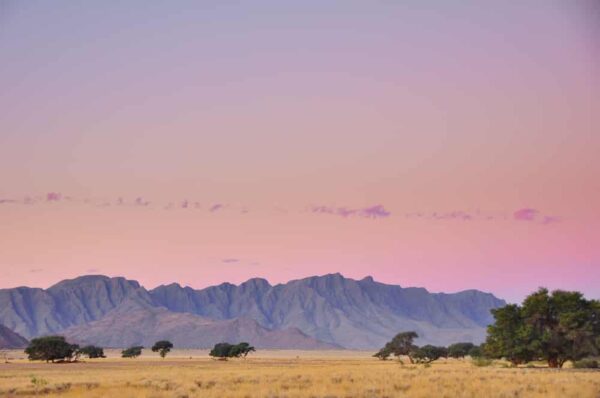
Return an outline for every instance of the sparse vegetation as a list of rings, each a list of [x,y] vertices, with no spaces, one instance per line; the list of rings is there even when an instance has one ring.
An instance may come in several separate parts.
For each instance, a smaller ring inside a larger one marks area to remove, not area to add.
[[[123,358],[135,358],[141,355],[144,347],[142,346],[134,346],[126,349],[121,352],[122,359]]]
[[[53,366],[16,359],[9,364],[0,364],[0,396],[7,397],[88,398],[119,397],[143,398],[200,397],[204,398],[285,397],[291,398],[310,397],[320,398],[429,397],[466,397],[579,398],[597,398],[600,390],[600,372],[586,369],[565,369],[561,372],[549,371],[546,363],[537,363],[537,369],[502,367],[509,365],[507,361],[487,361],[487,366],[473,366],[469,360],[440,359],[427,365],[399,365],[394,361],[379,361],[362,352],[260,351],[245,360],[221,362],[208,359],[207,351],[172,350],[163,361],[156,355],[143,353],[141,357],[134,361],[119,358],[120,350],[104,350],[109,359],[98,361],[89,361],[85,365]]]

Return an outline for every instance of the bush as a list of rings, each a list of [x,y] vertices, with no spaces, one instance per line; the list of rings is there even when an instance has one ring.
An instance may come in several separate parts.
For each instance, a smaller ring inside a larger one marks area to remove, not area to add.
[[[246,357],[250,352],[254,352],[255,348],[246,342],[242,342],[235,345],[228,343],[217,343],[210,352],[209,355],[216,358],[221,358],[225,359],[235,357],[237,358],[242,357]]]
[[[122,354],[121,352],[123,358],[134,358],[140,356],[142,352],[143,346],[133,346],[122,351]]]
[[[104,356],[103,348],[94,346],[92,345],[87,345],[89,346],[82,347],[79,351],[80,354],[86,356],[91,359],[96,358],[106,358],[105,354]]]
[[[573,362],[573,368],[582,369],[595,369],[599,368],[599,364],[597,360],[589,359],[584,359],[577,361]]]
[[[70,361],[77,358],[79,354],[79,346],[75,344],[69,344],[63,336],[46,336],[32,339],[29,345],[25,350],[25,352],[28,356],[29,360],[45,360],[46,362],[65,361]]]

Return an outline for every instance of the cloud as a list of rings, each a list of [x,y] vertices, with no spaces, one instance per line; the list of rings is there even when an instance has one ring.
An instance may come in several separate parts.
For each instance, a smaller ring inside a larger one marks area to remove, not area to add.
[[[529,208],[523,208],[518,210],[513,213],[513,218],[518,221],[534,221],[539,213],[539,211],[535,209]]]
[[[137,197],[134,202],[135,205],[138,206],[149,206],[150,202],[149,201],[145,201],[142,197]]]
[[[376,219],[379,218],[387,218],[392,214],[381,205],[375,205],[370,207],[351,209],[344,207],[316,206],[310,207],[311,213],[336,215],[344,218],[353,217],[359,217]]]
[[[100,272],[100,269],[96,268],[89,268],[91,269],[87,269],[86,272],[91,273],[96,273]]]
[[[236,263],[240,261],[239,259],[235,258],[226,258],[222,260],[222,263]]]
[[[560,222],[562,220],[558,217],[554,216],[544,216],[544,218],[542,220],[542,224],[546,225]]]
[[[223,208],[225,206],[222,204],[217,203],[217,204],[212,205],[209,209],[210,212],[215,212]]]
[[[32,273],[38,273],[44,271],[44,269],[40,268],[32,268],[34,269],[30,269],[29,272]]]
[[[54,192],[48,192],[46,196],[46,200],[49,202],[56,201],[60,201],[62,196],[60,193]]]

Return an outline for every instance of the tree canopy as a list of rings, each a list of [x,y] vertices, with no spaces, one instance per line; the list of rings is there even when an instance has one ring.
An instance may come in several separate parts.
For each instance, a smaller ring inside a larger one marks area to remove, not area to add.
[[[68,343],[63,336],[46,336],[32,339],[25,351],[25,352],[30,360],[45,360],[46,362],[65,361],[70,361],[78,357],[79,345]]]
[[[397,357],[404,355],[408,357],[411,363],[413,363],[413,354],[418,347],[413,344],[414,339],[418,338],[418,334],[413,331],[399,333],[379,351],[374,356],[384,360],[388,358],[392,354]]]
[[[91,359],[96,358],[107,358],[104,354],[103,348],[92,345],[81,347],[83,348],[79,349],[79,353],[86,356]]]
[[[513,304],[491,311],[495,319],[495,324],[488,327],[488,336],[483,350],[488,356],[498,358],[504,357],[515,364],[525,363],[535,359],[545,359],[549,367],[560,368],[568,360],[575,361],[590,356],[598,355],[600,351],[600,302],[595,300],[586,300],[581,293],[557,290],[550,293],[544,287],[526,298],[521,306]]]
[[[166,340],[162,340],[156,342],[151,349],[154,352],[159,352],[159,355],[163,358],[165,358],[168,352],[173,348],[173,344],[170,341]]]
[[[470,355],[471,350],[476,347],[473,343],[469,342],[458,342],[460,343],[455,343],[448,346],[448,356],[452,358],[463,358],[468,355]]]
[[[241,357],[245,358],[250,352],[254,352],[255,348],[246,342],[242,342],[237,344],[224,343],[217,343],[210,352],[209,355],[216,358],[221,358],[225,359],[230,358],[237,358]]]
[[[132,346],[122,351],[122,354],[121,352],[123,358],[135,358],[141,355],[142,351],[144,347],[142,346]]]

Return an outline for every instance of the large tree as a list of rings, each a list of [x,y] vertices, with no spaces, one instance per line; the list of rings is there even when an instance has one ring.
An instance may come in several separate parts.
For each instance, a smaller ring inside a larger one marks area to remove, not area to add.
[[[98,358],[106,358],[105,354],[104,353],[103,348],[91,345],[90,345],[82,347],[83,348],[79,349],[79,353],[86,356],[91,359]]]
[[[141,355],[144,347],[142,346],[133,346],[126,349],[121,352],[123,358],[135,358]]]
[[[512,304],[492,311],[496,323],[488,328],[488,335],[484,349],[487,355],[498,358],[504,357],[515,364],[525,363],[534,359],[545,359],[549,367],[560,368],[568,360],[578,360],[588,356],[598,355],[600,347],[600,302],[593,300],[586,300],[580,292],[554,291],[550,294],[547,289],[543,288],[525,298],[522,307]]]
[[[484,349],[485,354],[492,358],[505,358],[516,365],[528,362],[534,359],[535,353],[531,345],[532,341],[531,332],[524,322],[521,308],[517,305],[512,304],[499,308],[491,310],[496,322],[488,327],[488,334]]]
[[[532,347],[538,356],[545,359],[550,367],[562,367],[567,360],[578,360],[591,355],[598,355],[600,334],[600,302],[592,300],[586,300],[581,293],[557,290],[549,294],[548,289],[542,288],[525,299],[522,309],[522,313],[525,324],[532,337]]]
[[[70,361],[77,358],[79,354],[79,345],[68,343],[63,336],[45,336],[32,339],[25,351],[25,352],[30,360],[43,360],[47,362],[64,361]]]

